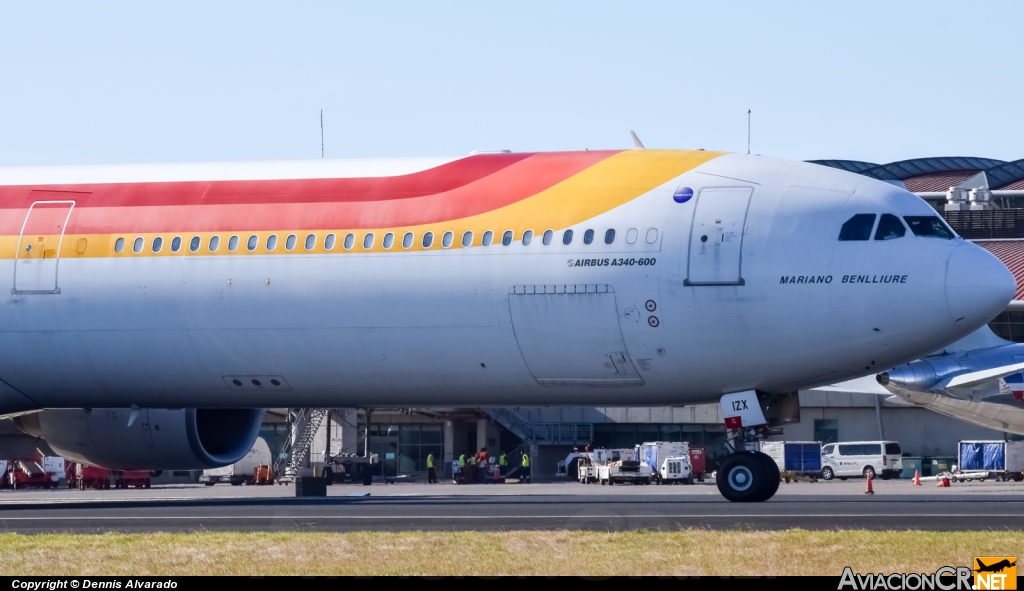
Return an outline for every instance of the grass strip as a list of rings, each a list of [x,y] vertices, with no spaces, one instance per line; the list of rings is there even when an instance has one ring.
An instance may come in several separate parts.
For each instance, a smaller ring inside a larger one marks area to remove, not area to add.
[[[688,529],[675,531],[590,532],[570,531],[293,533],[234,533],[212,532],[132,534],[0,534],[0,575],[438,575],[656,575],[705,576],[839,574],[849,565],[857,572],[932,572],[940,566],[970,565],[973,556],[1024,556],[1024,531],[979,531],[957,532],[840,530],[732,531]]]

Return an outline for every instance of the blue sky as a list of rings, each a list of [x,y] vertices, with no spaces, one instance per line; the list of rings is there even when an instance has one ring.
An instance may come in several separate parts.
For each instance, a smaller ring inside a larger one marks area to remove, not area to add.
[[[746,110],[753,109],[753,153],[790,158],[848,158],[880,162],[931,155],[976,155],[1007,159],[1024,158],[1019,30],[1024,11],[1022,2],[532,2],[173,2],[0,2],[0,165],[218,161],[320,158],[320,108],[324,110],[327,157],[446,156],[488,149],[561,150],[629,147],[628,130],[634,129],[648,147],[746,150]]]

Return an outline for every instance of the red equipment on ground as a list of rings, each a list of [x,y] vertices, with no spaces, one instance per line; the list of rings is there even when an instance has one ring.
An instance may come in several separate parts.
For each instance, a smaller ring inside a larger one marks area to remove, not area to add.
[[[69,468],[67,480],[69,488],[77,487],[81,490],[88,488],[94,488],[98,490],[111,488],[112,481],[111,476],[111,471],[107,469],[72,462],[73,468]]]
[[[53,487],[56,481],[54,473],[44,471],[39,461],[29,460],[9,460],[7,467],[7,485],[14,489],[19,489],[32,487],[48,489]]]
[[[124,470],[122,471],[115,471],[113,474],[114,487],[124,489],[134,486],[136,488],[151,488],[151,472],[144,470]]]
[[[688,447],[691,466],[692,479],[703,482],[706,471],[706,449],[702,446],[691,446]]]

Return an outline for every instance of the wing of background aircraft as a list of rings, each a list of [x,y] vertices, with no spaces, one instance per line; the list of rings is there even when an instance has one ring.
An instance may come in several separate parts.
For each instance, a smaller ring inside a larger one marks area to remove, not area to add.
[[[923,407],[971,423],[1024,436],[1024,344],[1001,340],[985,325],[974,333],[934,354],[874,376],[866,376],[845,382],[813,389],[817,391],[849,392],[886,396],[887,401]]]

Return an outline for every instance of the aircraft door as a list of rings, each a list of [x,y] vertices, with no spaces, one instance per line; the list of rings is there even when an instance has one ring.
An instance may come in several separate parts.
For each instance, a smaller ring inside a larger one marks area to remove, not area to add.
[[[525,362],[535,379],[542,385],[630,386],[644,384],[625,346],[619,323],[614,290],[609,285],[550,285],[514,286],[509,292],[509,306],[516,339]]]
[[[697,199],[691,228],[686,285],[744,285],[741,270],[742,243],[746,218],[752,192],[750,186],[701,189]]]
[[[60,294],[58,283],[58,267],[60,250],[66,226],[76,201],[64,200],[54,201],[37,201],[32,204],[23,223],[15,258],[13,294]]]

